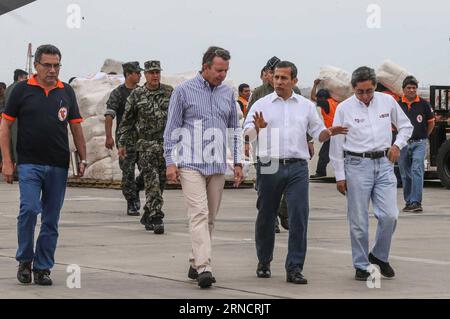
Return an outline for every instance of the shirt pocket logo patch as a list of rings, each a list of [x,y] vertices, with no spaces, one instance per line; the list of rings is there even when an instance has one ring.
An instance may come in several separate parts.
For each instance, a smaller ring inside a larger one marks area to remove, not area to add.
[[[423,119],[422,115],[418,115],[417,117],[417,121],[418,123],[422,123]]]
[[[382,114],[381,113],[380,118],[388,118],[389,117],[389,113],[383,113],[385,114]]]
[[[58,112],[58,117],[61,122],[63,122],[67,119],[68,113],[68,111],[66,107],[61,107]]]

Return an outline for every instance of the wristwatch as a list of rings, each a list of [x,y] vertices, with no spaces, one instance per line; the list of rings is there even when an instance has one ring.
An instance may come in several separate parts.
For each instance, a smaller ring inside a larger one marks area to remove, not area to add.
[[[90,163],[86,160],[81,160],[80,163],[86,166]]]

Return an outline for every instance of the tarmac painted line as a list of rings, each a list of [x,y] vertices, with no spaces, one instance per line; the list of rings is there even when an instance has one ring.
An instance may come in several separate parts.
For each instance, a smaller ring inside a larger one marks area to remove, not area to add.
[[[192,284],[196,284],[196,280],[187,280],[147,274],[136,272],[132,272],[121,270],[93,266],[79,265],[81,269],[87,269],[118,274],[124,275],[139,276],[154,279],[170,281],[172,282],[185,284],[187,283]],[[214,285],[214,289],[219,289],[237,292],[243,293],[249,295],[262,296],[270,298],[289,299],[293,299],[292,297],[275,294],[265,293],[254,291],[236,288],[226,287],[227,286]],[[0,258],[4,258],[10,260],[15,259],[15,257],[6,255],[1,255],[0,253]],[[63,266],[68,266],[71,264],[58,262],[54,265]],[[7,279],[14,279],[12,278],[4,278]]]
[[[391,260],[396,260],[410,262],[422,263],[435,265],[450,266],[450,261],[444,261],[432,259],[416,258],[390,255]],[[351,251],[347,250],[342,250],[332,249],[321,247],[308,246],[308,250],[324,251],[337,254],[352,255]],[[226,241],[233,242],[239,242],[254,243],[254,240],[248,238],[240,239],[225,237],[219,237],[213,236],[213,241],[216,240]],[[191,235],[184,233],[175,233],[169,233],[178,236],[188,237]],[[275,243],[276,247],[286,248],[289,246],[286,244]]]

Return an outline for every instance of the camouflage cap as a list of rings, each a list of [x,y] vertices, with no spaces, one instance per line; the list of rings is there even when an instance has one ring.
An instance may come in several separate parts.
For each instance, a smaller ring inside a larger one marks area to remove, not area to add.
[[[140,72],[144,70],[140,67],[140,66],[139,62],[133,61],[135,62],[129,62],[122,64],[123,71],[126,72]]]
[[[144,67],[145,65],[145,70],[146,72],[149,71],[157,70],[162,71],[160,63],[160,61],[155,60],[152,60],[145,62]]]
[[[265,67],[266,70],[274,70],[276,65],[281,61],[278,57],[274,56],[268,60]]]

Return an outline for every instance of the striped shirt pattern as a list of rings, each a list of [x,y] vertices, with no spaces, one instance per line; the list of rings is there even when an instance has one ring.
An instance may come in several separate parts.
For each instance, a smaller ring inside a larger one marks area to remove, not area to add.
[[[212,88],[199,72],[195,78],[186,81],[175,88],[170,100],[168,118],[164,134],[164,155],[167,166],[175,164],[180,168],[185,168],[197,171],[206,176],[225,173],[227,167],[226,157],[228,145],[232,154],[233,164],[241,163],[242,153],[242,131],[239,125],[233,89],[224,84]]]

